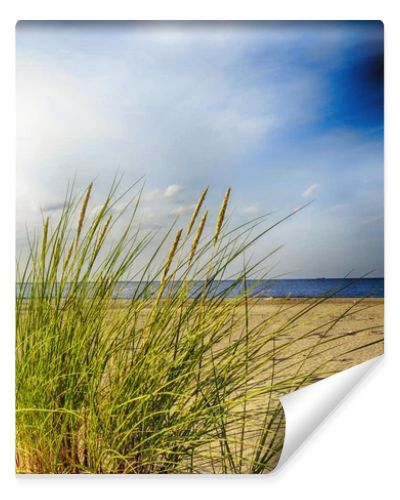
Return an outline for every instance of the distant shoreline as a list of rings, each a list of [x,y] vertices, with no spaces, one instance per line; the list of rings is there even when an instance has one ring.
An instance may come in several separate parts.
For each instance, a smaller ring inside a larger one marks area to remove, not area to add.
[[[247,294],[249,298],[282,299],[303,299],[307,298],[314,299],[318,298],[333,299],[384,298],[384,278],[318,278],[316,279],[249,279],[245,282],[241,280],[218,280],[207,282],[203,280],[170,281],[165,288],[163,297],[172,296],[178,292],[183,284],[188,287],[185,292],[188,298],[193,298],[197,296],[206,294],[209,298],[233,298]],[[156,297],[161,283],[155,280],[151,282],[141,281],[119,281],[113,284],[112,295],[114,300],[125,299],[130,299],[134,297],[151,299]],[[27,283],[24,296],[29,298],[31,284]],[[65,283],[65,288],[62,293],[67,296],[70,283]],[[85,284],[96,289],[96,281]],[[17,293],[19,287],[16,283]]]
[[[310,301],[314,301],[317,299],[321,299],[321,297],[253,297],[249,297],[247,301],[251,304],[263,305],[263,303],[268,304],[273,304],[275,305],[289,303],[298,303]],[[384,303],[384,297],[330,297],[323,300],[324,304],[348,304],[360,301],[369,305],[379,305]],[[128,304],[133,299],[125,298],[113,298],[113,304],[119,303],[122,305]],[[225,298],[221,300],[228,301],[243,300],[243,298],[234,297],[230,298]],[[153,299],[148,299],[149,303]],[[211,297],[210,301],[213,301]],[[192,299],[188,299],[189,302]]]

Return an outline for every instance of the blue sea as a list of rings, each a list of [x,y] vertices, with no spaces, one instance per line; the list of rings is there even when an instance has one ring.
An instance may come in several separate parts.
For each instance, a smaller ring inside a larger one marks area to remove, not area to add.
[[[248,280],[246,284],[248,293],[251,297],[296,298],[326,297],[349,298],[359,298],[363,297],[380,298],[384,297],[384,278],[342,279],[320,278],[322,279],[287,279],[265,280]],[[155,282],[150,286],[144,282],[127,281],[118,283],[114,291],[114,299],[130,299],[145,294],[151,297],[157,294],[159,283]],[[207,286],[207,293],[209,297],[223,296],[229,298],[233,298],[243,293],[245,284],[227,280],[210,282]],[[204,288],[205,282],[195,281],[190,284],[189,295],[194,297]],[[165,293],[172,293],[182,285],[179,281],[171,284]],[[31,288],[27,285],[24,297],[29,298]],[[64,295],[68,294],[68,286],[67,284]]]
[[[319,279],[287,279],[265,280],[251,280],[247,281],[248,294],[254,297],[295,298],[318,297],[329,296],[341,298],[350,298],[369,297],[380,298],[384,297],[384,278],[378,278],[346,279],[338,279],[323,278]],[[234,298],[243,292],[243,283],[238,284],[229,280],[211,283],[208,288],[210,296],[224,295],[230,298]],[[141,292],[146,284],[135,282],[120,282],[116,292],[117,298],[124,298],[129,299]],[[190,293],[193,297],[204,286],[204,282],[196,282],[191,285]],[[154,293],[158,285],[154,284],[153,290],[149,293]],[[179,287],[179,283],[174,283],[170,287]]]

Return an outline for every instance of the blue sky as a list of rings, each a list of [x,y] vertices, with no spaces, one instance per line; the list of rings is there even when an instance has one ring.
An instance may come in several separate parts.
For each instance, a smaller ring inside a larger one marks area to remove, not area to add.
[[[76,173],[82,187],[96,176],[98,197],[105,192],[117,169],[124,172],[127,183],[146,175],[146,190],[141,217],[147,226],[168,226],[177,214],[187,218],[202,187],[210,185],[210,205],[215,212],[228,184],[233,190],[231,207],[233,223],[273,210],[277,218],[314,199],[314,203],[257,244],[253,254],[258,258],[279,244],[285,245],[275,259],[276,273],[289,273],[289,277],[342,277],[351,270],[355,276],[374,270],[374,276],[383,276],[383,25],[379,22],[324,22],[238,22],[199,23],[89,22],[20,22],[17,26],[17,247],[23,251],[25,244],[24,225],[35,226],[40,219],[41,209],[54,213],[62,200],[67,180]]]

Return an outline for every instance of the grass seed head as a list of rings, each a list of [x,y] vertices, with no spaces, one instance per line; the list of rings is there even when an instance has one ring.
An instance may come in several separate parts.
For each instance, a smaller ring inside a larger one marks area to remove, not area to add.
[[[70,246],[67,254],[63,264],[63,274],[64,274],[66,269],[67,269],[69,262],[71,258],[74,247],[74,242],[72,242],[72,244]]]
[[[168,255],[168,257],[166,263],[164,267],[163,277],[163,281],[165,280],[167,276],[173,259],[176,253],[177,248],[182,234],[182,229],[179,229],[176,236],[173,244]]]
[[[78,226],[76,240],[76,245],[78,245],[79,238],[81,233],[84,221],[87,208],[91,193],[93,185],[91,182],[86,192],[85,196],[83,200],[82,206],[80,214]]]
[[[229,187],[226,192],[223,200],[221,205],[217,220],[214,238],[214,244],[216,244],[221,231],[225,216],[226,210],[228,203],[231,191],[231,188]]]
[[[208,191],[208,186],[202,193],[199,198],[197,203],[194,209],[188,226],[187,235],[189,235],[193,227],[198,215],[203,203]]]
[[[42,259],[44,259],[46,251],[47,245],[48,233],[49,221],[49,217],[47,217],[44,223],[43,230],[42,244],[41,253]]]
[[[198,245],[200,239],[203,232],[208,213],[207,211],[206,211],[203,216],[197,229],[191,248],[189,260],[190,264],[196,252]]]
[[[102,246],[107,233],[111,222],[112,216],[113,215],[110,215],[107,220],[106,223],[103,228],[99,237],[98,242],[96,248],[96,254],[98,251],[101,247]]]

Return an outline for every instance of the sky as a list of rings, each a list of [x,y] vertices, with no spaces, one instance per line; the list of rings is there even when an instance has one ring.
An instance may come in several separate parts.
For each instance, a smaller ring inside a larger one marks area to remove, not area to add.
[[[377,21],[263,22],[57,22],[20,21],[16,29],[17,184],[17,253],[27,252],[26,228],[34,229],[44,214],[56,217],[62,203],[68,180],[75,176],[81,190],[95,177],[94,203],[104,197],[117,171],[124,174],[126,186],[144,176],[145,187],[140,217],[144,227],[168,227],[177,216],[186,221],[202,188],[210,185],[208,205],[214,217],[227,187],[232,186],[230,214],[233,225],[272,211],[272,222],[310,201],[314,202],[256,243],[253,258],[261,258],[277,246],[284,245],[273,258],[274,272],[292,278],[360,276],[384,276],[383,237],[383,24]]]

